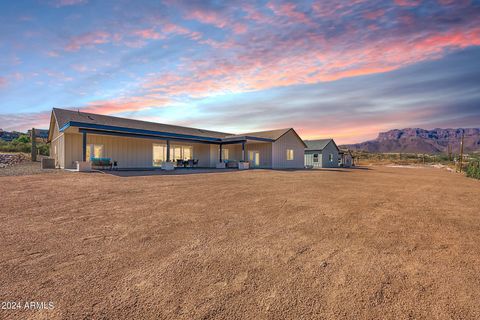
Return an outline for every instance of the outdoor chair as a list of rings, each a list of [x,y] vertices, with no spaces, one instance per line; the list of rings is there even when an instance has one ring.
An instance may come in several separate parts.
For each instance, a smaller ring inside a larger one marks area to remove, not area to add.
[[[176,166],[179,167],[183,167],[184,165],[184,161],[181,159],[177,159],[176,162]]]
[[[193,159],[192,167],[193,165],[193,167],[197,167],[198,165],[199,160],[197,159]]]

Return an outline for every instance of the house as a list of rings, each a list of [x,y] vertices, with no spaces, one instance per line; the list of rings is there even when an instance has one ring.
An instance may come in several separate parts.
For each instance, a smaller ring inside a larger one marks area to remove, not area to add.
[[[51,143],[50,156],[55,159],[56,168],[75,169],[77,162],[85,162],[95,158],[108,158],[117,163],[119,168],[147,168],[166,167],[177,161],[195,159],[196,166],[215,168],[219,163],[248,161],[251,168],[304,168],[304,143],[293,128],[239,134],[235,134],[164,124],[69,110],[53,108],[51,116],[48,141]]]
[[[353,156],[350,150],[348,149],[340,149],[339,153],[340,159],[340,166],[342,167],[346,167],[346,168],[350,167],[354,165],[353,158]]]
[[[339,166],[339,149],[333,139],[321,139],[319,140],[306,140],[304,141],[307,146],[305,150],[305,167],[335,168]]]
[[[49,132],[47,129],[35,129],[35,134],[36,138],[42,140],[42,141],[46,141],[48,140],[48,136]],[[31,129],[27,131],[27,134],[30,138],[31,136],[31,131],[32,131]]]

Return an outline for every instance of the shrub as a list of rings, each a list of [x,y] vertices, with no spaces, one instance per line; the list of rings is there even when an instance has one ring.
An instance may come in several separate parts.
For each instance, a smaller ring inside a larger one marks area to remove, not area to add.
[[[469,177],[473,178],[480,179],[480,160],[474,160],[469,163],[466,170],[466,175]]]

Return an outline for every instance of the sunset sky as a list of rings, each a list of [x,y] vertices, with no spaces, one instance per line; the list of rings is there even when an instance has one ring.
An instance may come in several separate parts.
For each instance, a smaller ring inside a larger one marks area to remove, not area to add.
[[[378,132],[395,128],[480,127],[480,0],[310,1],[156,1],[32,0],[32,1],[0,1],[0,128],[7,130],[25,130],[32,127],[47,128],[52,107],[79,109],[85,111],[235,133],[292,127],[304,138],[334,137],[339,143],[358,142],[375,138]]]

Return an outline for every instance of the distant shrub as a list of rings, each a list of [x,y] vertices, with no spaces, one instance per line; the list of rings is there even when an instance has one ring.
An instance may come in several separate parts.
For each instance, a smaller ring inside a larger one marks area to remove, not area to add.
[[[466,175],[469,177],[477,179],[480,179],[480,161],[478,160],[474,160],[469,163],[466,170]]]
[[[0,152],[14,152],[31,153],[31,146],[30,139],[26,136],[22,136],[10,142],[6,142],[0,141]],[[49,145],[42,143],[37,143],[37,149],[39,154],[44,155],[49,155]],[[24,141],[28,140],[28,142]]]

